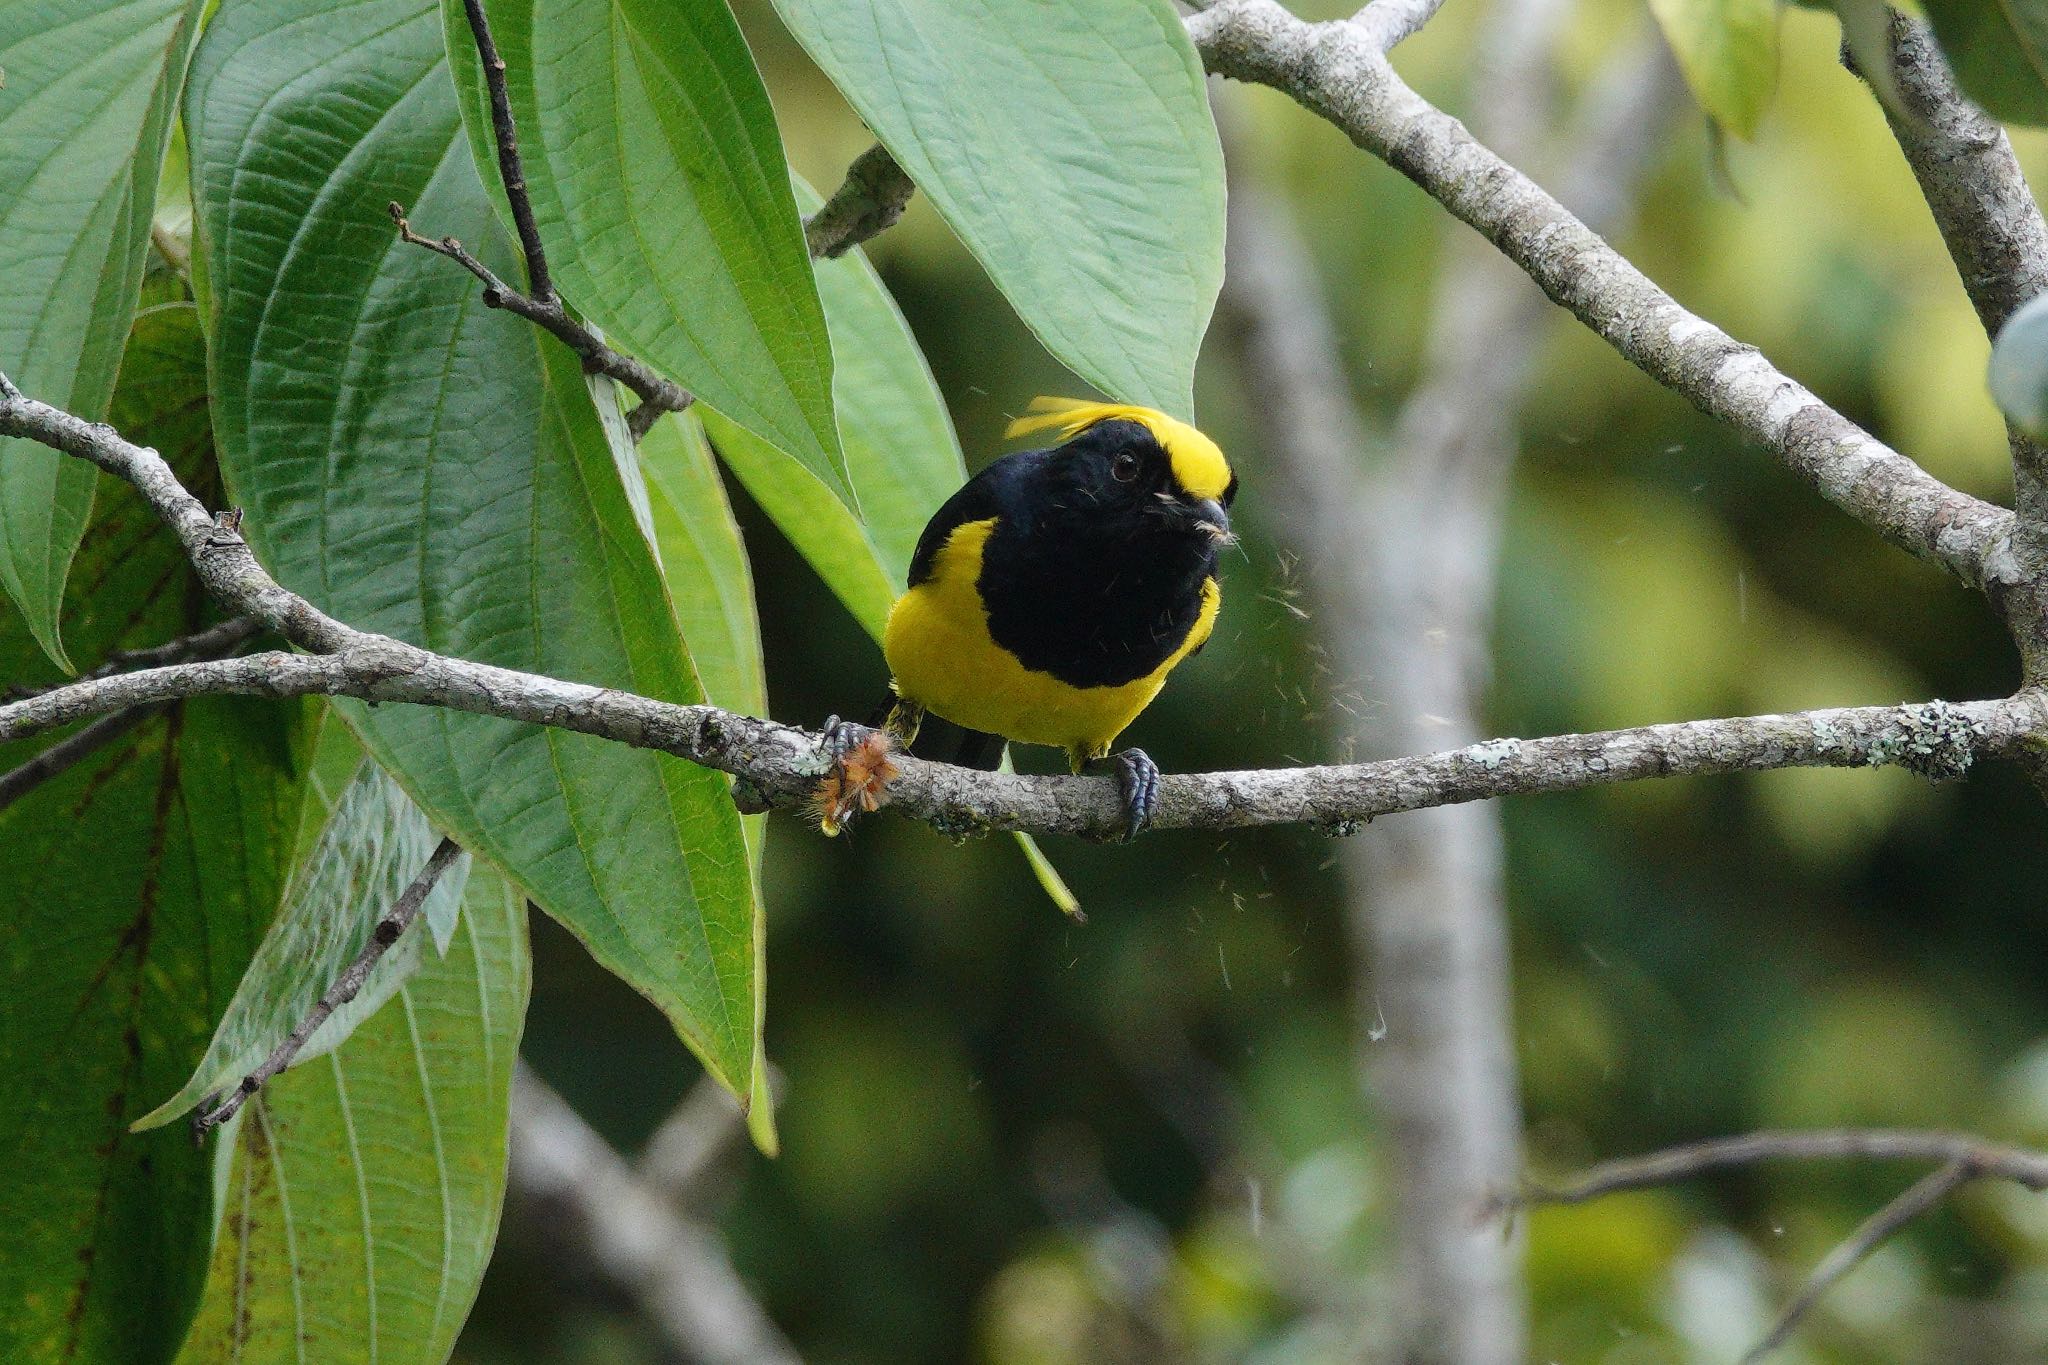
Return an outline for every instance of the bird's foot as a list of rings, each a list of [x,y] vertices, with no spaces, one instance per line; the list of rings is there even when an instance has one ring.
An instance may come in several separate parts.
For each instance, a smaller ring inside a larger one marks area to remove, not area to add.
[[[1124,842],[1131,842],[1151,821],[1158,811],[1161,773],[1156,763],[1141,749],[1133,747],[1117,753],[1114,758],[1127,821]]]
[[[820,748],[831,764],[814,789],[808,803],[822,833],[832,837],[852,823],[859,814],[876,812],[887,800],[887,785],[899,772],[890,756],[892,745],[889,733],[837,718],[830,717],[821,731]]]

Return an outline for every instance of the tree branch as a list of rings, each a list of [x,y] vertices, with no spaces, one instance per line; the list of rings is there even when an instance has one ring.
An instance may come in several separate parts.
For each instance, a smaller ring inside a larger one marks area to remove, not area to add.
[[[1372,0],[1354,15],[1352,22],[1366,34],[1368,39],[1382,53],[1389,52],[1401,42],[1419,32],[1444,4],[1446,0]]]
[[[507,68],[492,37],[482,0],[465,0],[465,12],[478,53],[488,93],[501,179],[525,258],[530,293],[543,305],[558,302],[527,190],[505,75]]]
[[[814,733],[706,706],[680,706],[624,692],[456,659],[345,625],[281,586],[257,563],[239,532],[239,512],[210,516],[156,452],[13,390],[0,376],[0,435],[22,436],[78,457],[132,483],[176,532],[206,586],[223,608],[255,619],[315,654],[270,653],[163,667],[70,684],[0,709],[0,743],[127,707],[197,695],[333,695],[438,706],[576,731],[665,752],[741,777],[772,806],[807,803],[829,762]],[[1977,756],[2011,756],[2048,730],[2048,694],[2030,688],[2004,700],[1856,708],[1690,722],[1531,740],[1501,739],[1442,753],[1370,764],[1166,777],[1155,827],[1219,829],[1302,821],[1341,832],[1381,814],[1519,793],[1566,790],[1650,777],[1774,768],[1898,763],[1933,778],[1960,776]],[[1115,779],[989,774],[904,756],[888,798],[902,813],[952,831],[1019,830],[1112,839],[1123,830],[1123,805]]]
[[[1557,1185],[1534,1183],[1494,1201],[1490,1211],[1497,1214],[1528,1206],[1581,1204],[1615,1193],[1680,1182],[1706,1173],[1774,1161],[1856,1160],[1925,1162],[1963,1165],[1974,1175],[2010,1180],[2034,1192],[2048,1191],[2048,1155],[1966,1134],[1935,1130],[1883,1129],[1820,1129],[1816,1130],[1768,1130],[1686,1144],[1643,1155],[1600,1163]]]
[[[131,669],[201,659],[219,658],[229,654],[261,631],[260,624],[246,617],[238,617],[158,646],[111,651],[101,665],[81,675],[78,680],[93,680]],[[50,688],[38,686],[0,689],[0,703],[7,703],[38,695]]]
[[[2018,306],[2048,290],[2048,229],[2005,132],[1962,95],[1924,22],[1895,13],[1891,14],[1889,54],[1900,110],[1879,102],[1987,334],[1994,337]],[[2008,423],[2008,436],[2014,469],[2016,523],[2009,556],[1998,563],[1990,587],[2012,630],[2030,680],[2048,676],[2048,498],[2048,450]]]
[[[671,1187],[649,1170],[636,1171],[522,1061],[514,1072],[511,1118],[512,1150],[511,1185],[519,1194],[567,1217],[568,1229],[604,1276],[626,1290],[678,1351],[693,1360],[781,1365],[799,1358],[737,1274],[716,1230],[680,1213]],[[729,1120],[732,1108],[728,1098],[722,1107]]]
[[[812,258],[830,259],[838,257],[898,222],[915,190],[915,185],[883,145],[877,143],[851,163],[839,189],[804,224],[807,247]]]
[[[444,837],[432,853],[426,866],[377,923],[365,945],[288,1036],[222,1100],[193,1114],[192,1125],[195,1139],[228,1121],[267,1081],[287,1068],[312,1036],[340,1008],[355,998],[382,957],[414,921],[428,896],[462,849]]]
[[[157,703],[107,715],[73,735],[43,749],[13,770],[0,775],[0,810],[132,730],[169,704]],[[124,669],[193,660],[217,658],[233,652],[262,629],[254,620],[239,616],[196,633],[154,647],[113,651],[100,666],[81,676],[80,681],[93,681],[116,675]],[[31,698],[52,690],[46,687],[0,689],[0,704]]]
[[[1574,790],[1651,778],[1812,766],[1901,766],[1932,779],[1958,778],[1979,757],[2013,757],[2048,734],[2048,695],[2031,689],[2004,699],[1951,704],[1943,701],[1692,721],[1536,739],[1497,739],[1437,753],[1356,764],[1165,776],[1155,827],[1217,830],[1303,822],[1342,834],[1380,815],[1505,796]],[[65,687],[0,710],[0,742],[127,707],[198,695],[333,696],[437,706],[573,731],[666,753],[743,778],[767,806],[806,805],[829,762],[818,733],[705,705],[678,705],[623,692],[450,658],[382,637],[360,636],[335,654],[311,656],[276,652],[148,670]],[[887,799],[897,812],[951,832],[1015,830],[1103,839],[1120,838],[1125,816],[1113,778],[985,773],[899,754]]]
[[[1932,1130],[1827,1129],[1758,1132],[1694,1143],[1596,1165],[1560,1185],[1531,1184],[1492,1200],[1482,1213],[1491,1218],[1530,1206],[1579,1204],[1616,1193],[1680,1182],[1707,1173],[1772,1161],[1853,1160],[1931,1162],[1938,1167],[1873,1214],[1822,1260],[1761,1341],[1744,1358],[1745,1365],[1760,1360],[1783,1345],[1825,1292],[1891,1236],[1967,1182],[1981,1178],[2007,1179],[2037,1193],[2048,1190],[2048,1154],[1990,1141],[1971,1135]]]
[[[1951,1162],[1926,1175],[1864,1221],[1851,1236],[1833,1249],[1813,1271],[1800,1292],[1787,1304],[1769,1331],[1743,1358],[1743,1365],[1752,1365],[1782,1347],[1826,1291],[1845,1276],[1880,1245],[1976,1175],[1964,1162]]]
[[[0,775],[0,811],[30,792],[136,728],[168,706],[166,701],[109,713],[70,736],[41,750],[13,770]]]
[[[1688,311],[1541,188],[1475,140],[1458,121],[1430,104],[1402,82],[1369,34],[1350,21],[1314,24],[1297,19],[1272,0],[1223,0],[1185,21],[1211,72],[1275,87],[1335,124],[1358,145],[1385,160],[1500,248],[1553,299],[1570,310],[1644,372],[1770,450],[1824,496],[1892,542],[1982,588],[2013,526],[2012,514],[1947,486],[1849,421],[1749,347]]]
[[[1963,97],[1925,22],[1894,12],[1890,21],[1890,53],[1901,110],[1880,104],[1987,333],[1994,334],[2020,305],[2048,289],[2048,232],[2005,131]]]
[[[503,308],[543,328],[567,345],[590,371],[605,374],[637,394],[641,400],[628,419],[637,439],[662,412],[684,410],[693,400],[692,394],[639,360],[611,348],[572,315],[555,294],[537,300],[511,287],[452,236],[434,240],[414,232],[400,204],[387,206],[403,240],[454,260],[484,284],[483,300],[488,307]]]

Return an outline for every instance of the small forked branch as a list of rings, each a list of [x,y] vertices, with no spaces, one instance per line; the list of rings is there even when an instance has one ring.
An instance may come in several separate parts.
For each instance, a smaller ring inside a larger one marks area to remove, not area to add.
[[[684,411],[695,399],[688,390],[638,359],[615,350],[571,313],[555,290],[525,178],[503,57],[499,53],[481,0],[464,0],[466,16],[476,45],[487,90],[501,180],[525,258],[529,290],[514,289],[454,236],[430,237],[413,230],[403,205],[392,201],[387,207],[403,241],[454,260],[483,284],[485,306],[507,310],[541,327],[569,346],[590,373],[602,373],[634,392],[641,401],[627,416],[628,429],[637,442],[663,413]],[[884,147],[878,143],[851,163],[845,182],[805,225],[807,249],[813,257],[835,258],[897,222],[915,187]]]
[[[315,1033],[339,1009],[357,996],[380,960],[417,917],[429,894],[462,851],[454,841],[443,837],[425,867],[374,927],[364,946],[287,1037],[225,1097],[196,1111],[191,1122],[195,1140],[228,1121],[267,1081],[286,1069]]]
[[[130,732],[171,704],[166,700],[108,714],[37,753],[12,770],[0,774],[0,810]],[[262,629],[249,617],[235,617],[209,628],[154,647],[115,651],[98,667],[81,676],[76,682],[88,683],[106,679],[126,671],[199,660],[218,659],[230,655]],[[28,700],[54,690],[48,687],[0,688],[0,705]]]
[[[1531,1206],[1580,1204],[1612,1194],[1680,1182],[1707,1173],[1770,1161],[1817,1160],[1930,1161],[1939,1165],[1873,1214],[1819,1263],[1758,1344],[1743,1359],[1745,1365],[1760,1361],[1783,1345],[1825,1294],[1885,1241],[1965,1184],[1981,1178],[2006,1179],[2036,1193],[2048,1191],[2048,1154],[1954,1132],[1886,1129],[1823,1129],[1757,1132],[1687,1144],[1644,1155],[1600,1163],[1557,1185],[1532,1184],[1489,1201],[1481,1216],[1501,1217]]]
[[[1885,1241],[1977,1175],[1965,1161],[1954,1161],[1929,1173],[1865,1220],[1851,1236],[1836,1246],[1814,1269],[1798,1294],[1788,1302],[1769,1331],[1743,1358],[1743,1365],[1753,1365],[1784,1345],[1823,1295]]]

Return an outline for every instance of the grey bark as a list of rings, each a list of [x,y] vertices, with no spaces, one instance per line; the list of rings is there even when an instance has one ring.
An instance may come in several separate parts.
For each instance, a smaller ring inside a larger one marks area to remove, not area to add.
[[[1893,543],[1983,587],[1988,557],[2003,552],[2013,514],[1949,487],[1842,416],[1751,348],[1685,309],[1538,185],[1476,140],[1456,119],[1433,106],[1403,83],[1371,36],[1350,22],[1307,23],[1270,0],[1221,0],[1187,19],[1188,31],[1212,72],[1281,89],[1401,172],[1494,244],[1544,290],[1643,371],[1768,450],[1828,499]]]

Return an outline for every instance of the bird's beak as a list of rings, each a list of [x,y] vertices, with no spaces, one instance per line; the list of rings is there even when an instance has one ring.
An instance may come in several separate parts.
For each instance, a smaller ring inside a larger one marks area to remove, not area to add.
[[[1228,512],[1215,498],[1188,499],[1184,504],[1190,525],[1220,542],[1227,544],[1233,539]]]

